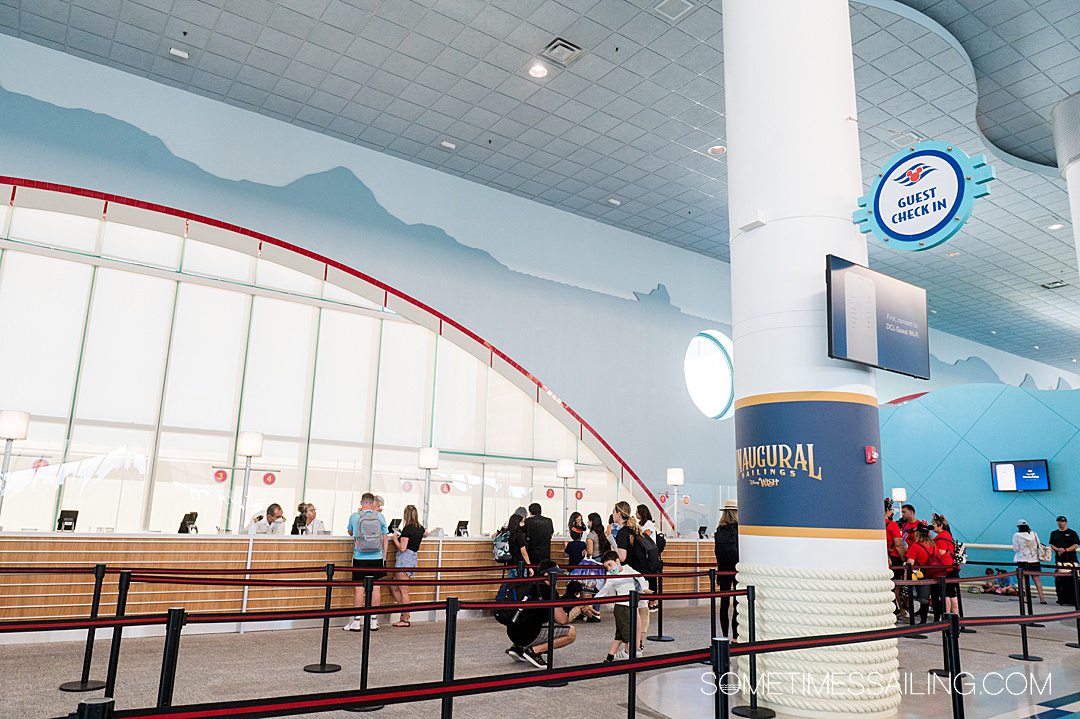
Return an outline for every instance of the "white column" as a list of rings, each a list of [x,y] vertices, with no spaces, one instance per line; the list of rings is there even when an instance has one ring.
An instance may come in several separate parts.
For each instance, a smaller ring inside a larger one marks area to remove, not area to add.
[[[736,440],[739,457],[740,549],[739,584],[757,587],[758,639],[845,632],[893,626],[890,576],[885,559],[880,465],[866,465],[863,446],[879,446],[874,370],[827,357],[825,256],[830,253],[866,265],[867,245],[850,218],[862,189],[848,2],[844,0],[723,0],[736,401]],[[844,647],[764,655],[759,660],[759,673],[793,673],[795,682],[776,682],[761,694],[764,704],[794,715],[830,717],[851,713],[864,717],[891,716],[900,702],[898,687],[877,692],[837,685],[821,690],[827,674],[896,677],[896,640]]]
[[[1065,98],[1054,107],[1052,116],[1057,162],[1061,175],[1066,181],[1069,196],[1070,216],[1078,259],[1080,264],[1080,92]]]

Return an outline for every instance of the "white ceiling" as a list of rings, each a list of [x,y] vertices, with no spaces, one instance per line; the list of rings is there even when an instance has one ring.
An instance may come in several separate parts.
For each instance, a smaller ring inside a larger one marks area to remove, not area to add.
[[[721,3],[700,1],[674,24],[653,10],[660,0],[348,0],[0,0],[0,31],[400,157],[716,258],[728,259],[726,162],[704,151],[725,140]],[[930,253],[900,253],[870,241],[874,267],[928,288],[933,327],[1074,371],[1073,357],[1080,359],[1080,287],[1070,227],[1051,233],[1046,217],[1069,218],[1066,192],[1055,171],[1048,110],[1062,97],[1080,90],[1080,0],[866,0],[851,5],[864,174],[868,179],[898,147],[892,142],[901,133],[948,140],[970,153],[990,153],[999,176],[959,237]],[[584,47],[582,59],[539,80],[526,73],[536,54],[557,35]],[[1059,277],[1070,286],[1048,291],[1039,285]],[[168,54],[173,47],[189,52],[187,61]],[[451,152],[439,145],[444,139],[457,145]]]

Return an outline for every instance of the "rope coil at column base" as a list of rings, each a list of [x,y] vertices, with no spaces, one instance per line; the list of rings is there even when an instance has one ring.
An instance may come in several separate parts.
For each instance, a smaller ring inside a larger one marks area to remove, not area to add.
[[[760,704],[786,713],[809,717],[835,717],[839,715],[853,715],[868,719],[895,715],[901,699],[896,639],[875,642],[765,654],[758,657],[758,697]],[[813,635],[894,628],[892,574],[887,570],[842,571],[804,569],[741,563],[737,567],[738,586],[754,585],[756,593],[756,636],[758,641]],[[739,658],[739,670],[743,677],[744,695],[748,701],[748,658]]]

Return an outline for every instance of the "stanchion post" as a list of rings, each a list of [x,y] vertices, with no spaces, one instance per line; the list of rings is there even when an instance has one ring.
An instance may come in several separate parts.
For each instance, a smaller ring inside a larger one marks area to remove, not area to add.
[[[950,665],[951,658],[948,631],[942,631],[943,668],[939,669],[936,668],[928,670],[929,673],[940,677],[951,677],[953,673]],[[941,601],[944,602],[946,583],[944,577],[939,577],[938,582],[938,590],[941,596]]]
[[[548,611],[547,663],[547,668],[550,672],[554,667],[555,607],[550,607]],[[549,600],[554,601],[558,600],[557,583],[558,572],[554,568],[548,571],[549,595]]]
[[[639,626],[638,615],[640,596],[636,589],[629,592],[630,622],[630,636],[627,643],[629,661],[633,661],[637,658],[638,648],[638,630]],[[630,671],[627,676],[627,719],[636,719],[636,672]]]
[[[655,634],[646,637],[648,640],[658,642],[671,642],[675,639],[671,636],[665,635],[663,630],[664,608],[664,600],[657,600],[658,604],[657,611],[657,629]],[[663,596],[663,570],[661,565],[660,573],[657,577],[657,593]]]
[[[960,616],[956,614],[948,614],[949,627],[943,631],[948,649],[948,658],[947,665],[949,669],[951,702],[953,719],[964,719],[965,713],[963,692],[960,691],[959,681],[962,674],[959,643],[960,626]]]
[[[1041,657],[1035,656],[1029,654],[1028,636],[1028,623],[1020,623],[1022,650],[1022,654],[1009,654],[1010,658],[1022,661],[1030,661],[1035,662],[1042,661]],[[1025,618],[1030,615],[1030,611],[1025,613],[1024,583],[1026,583],[1027,577],[1022,567],[1017,567],[1018,579],[1022,580],[1020,586],[1020,592],[1018,599],[1020,617]]]
[[[1025,571],[1024,591],[1021,596],[1026,597],[1027,611],[1027,616],[1034,616],[1032,597],[1032,584],[1031,575]],[[1045,626],[1044,624],[1033,622],[1026,626],[1041,628]],[[1036,575],[1036,581],[1041,581],[1040,575]],[[1041,572],[1042,568],[1040,563],[1038,572]]]
[[[304,667],[304,671],[311,673],[330,673],[340,671],[341,665],[327,663],[328,653],[328,642],[330,626],[330,617],[326,615],[323,619],[320,654],[320,662],[316,664],[309,664]],[[332,606],[332,593],[333,589],[332,584],[336,566],[332,563],[327,563],[325,567],[327,585],[325,589],[324,606],[324,611],[329,612]]]
[[[715,638],[717,635],[717,617],[716,600],[715,596],[710,596],[709,600],[710,608],[710,638]],[[708,569],[709,579],[709,589],[710,595],[715,595],[717,583],[716,580],[717,569],[713,568]],[[701,663],[708,664],[713,664],[712,659],[706,659]]]
[[[105,696],[110,698],[114,697],[116,678],[122,638],[122,626],[114,626],[113,631],[105,688]],[[118,583],[118,593],[116,605],[115,617],[119,618],[125,616],[127,599],[131,580],[131,573],[128,569],[120,573]]]
[[[711,645],[711,659],[714,689],[714,719],[727,719],[729,714],[729,700],[728,695],[724,689],[724,679],[730,672],[730,640],[726,637],[713,637]]]
[[[368,683],[368,673],[370,653],[371,613],[365,613],[362,638],[361,658],[360,691],[366,691]],[[372,597],[374,580],[372,575],[364,576],[364,610],[370,609],[373,601]],[[358,705],[360,706],[347,707],[345,711],[356,712],[370,712],[382,709],[382,705]]]
[[[166,631],[156,707],[164,707],[171,706],[172,702],[182,629],[186,621],[186,611],[182,608],[169,608],[166,625]]]
[[[757,688],[757,668],[756,655],[752,653],[748,657],[749,668],[750,706],[737,706],[730,711],[737,716],[746,717],[750,719],[771,719],[776,716],[776,712],[768,708],[758,707]],[[755,607],[756,597],[755,587],[749,584],[746,588],[747,624],[747,634],[749,643],[753,644],[756,640],[756,611]]]
[[[958,614],[961,619],[964,617],[963,601],[962,597],[964,588],[962,583],[957,583],[957,602]],[[968,634],[977,633],[976,630],[961,625],[958,631],[962,634]]]
[[[454,679],[456,650],[456,626],[459,609],[459,598],[450,596],[446,601],[446,608],[443,662],[443,682],[449,682]],[[453,713],[453,698],[448,696],[442,699],[441,708],[441,719],[452,719]]]
[[[81,701],[74,715],[75,719],[112,719],[115,707],[115,701],[111,698],[106,697],[104,698],[97,698]]]
[[[1071,575],[1074,597],[1074,608],[1080,609],[1080,569],[1074,567],[1071,571]],[[1080,617],[1076,618],[1077,642],[1066,643],[1066,646],[1073,648],[1080,648]]]
[[[63,691],[75,692],[93,691],[105,687],[105,681],[89,679],[91,668],[96,629],[90,626],[87,633],[81,677],[79,681],[62,683],[58,688]],[[94,588],[89,619],[98,619],[103,583],[106,572],[106,564],[97,564],[94,568]]]

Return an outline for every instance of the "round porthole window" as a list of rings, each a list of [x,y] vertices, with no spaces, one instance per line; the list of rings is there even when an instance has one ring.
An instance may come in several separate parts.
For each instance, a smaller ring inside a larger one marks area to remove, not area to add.
[[[713,419],[724,419],[732,415],[734,407],[733,360],[732,342],[724,333],[714,330],[704,330],[696,335],[690,342],[685,354],[684,365],[685,382],[692,401],[703,414]]]

